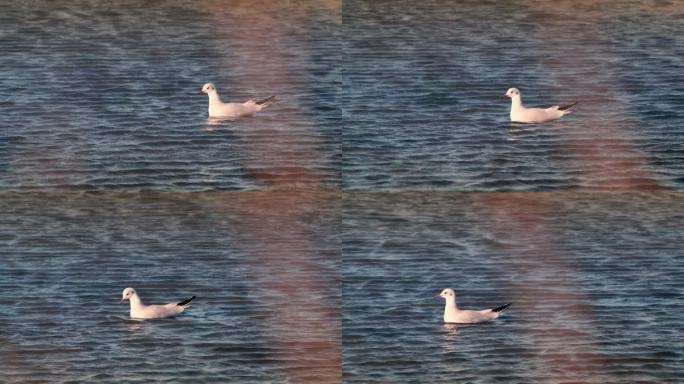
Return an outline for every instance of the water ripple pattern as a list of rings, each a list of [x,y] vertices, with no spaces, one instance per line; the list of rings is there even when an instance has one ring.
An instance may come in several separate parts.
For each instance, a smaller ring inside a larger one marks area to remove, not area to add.
[[[123,190],[190,191],[337,188],[339,183],[339,143],[340,111],[338,105],[339,15],[303,3],[286,5],[271,11],[272,20],[247,21],[264,13],[264,7],[229,6],[183,1],[105,3],[54,1],[42,3],[8,2],[0,17],[0,190]],[[207,96],[197,94],[204,82],[215,82],[225,101],[244,101],[276,94],[280,100],[257,117],[215,125],[207,121]],[[270,61],[254,52],[257,45],[267,52],[285,51]]]
[[[342,101],[344,106],[343,153],[343,189],[347,191],[515,191],[651,189],[655,186],[681,190],[684,185],[684,138],[682,110],[684,103],[684,36],[681,21],[684,9],[681,2],[621,1],[559,4],[555,1],[526,1],[511,3],[496,1],[464,1],[456,5],[448,1],[431,0],[418,2],[352,1],[343,3],[344,44]],[[555,122],[529,126],[511,125],[508,121],[510,100],[498,98],[513,85],[522,89],[524,102],[530,106],[550,106],[556,103],[581,101],[575,114]]]
[[[351,193],[345,197],[343,236],[343,348],[344,376],[347,383],[385,382],[398,383],[494,383],[574,382],[591,383],[680,383],[684,366],[681,344],[684,259],[681,225],[684,221],[684,197],[674,194],[424,193],[390,194]],[[495,322],[472,326],[445,325],[442,321],[444,302],[433,295],[447,286],[455,289],[459,306],[469,309],[486,308],[512,302],[510,309]]]
[[[180,381],[262,383],[310,382],[339,383],[340,293],[339,283],[340,247],[335,230],[339,198],[327,194],[247,193],[119,194],[45,193],[0,193],[0,288],[4,293],[0,299],[0,381],[7,383],[43,382],[64,383],[79,381],[121,383],[176,382]],[[128,305],[118,305],[122,289],[133,285],[146,303],[164,303],[196,295],[194,303],[180,316],[172,320],[130,321]],[[273,206],[296,206],[300,214],[284,213]],[[293,283],[301,293],[293,292]]]

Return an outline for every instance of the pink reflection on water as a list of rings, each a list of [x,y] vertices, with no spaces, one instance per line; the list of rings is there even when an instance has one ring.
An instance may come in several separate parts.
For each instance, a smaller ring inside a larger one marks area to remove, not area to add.
[[[285,366],[284,372],[290,381],[300,383],[325,383],[340,382],[342,376],[340,279],[338,270],[326,271],[314,262],[317,239],[303,227],[318,204],[330,204],[313,192],[302,194],[284,192],[280,193],[243,193],[246,222],[237,223],[236,229],[240,242],[262,242],[260,250],[249,253],[250,285],[254,296],[271,301],[273,311],[261,314],[265,333],[276,350],[275,355]],[[244,140],[243,148],[249,160],[243,165],[250,177],[269,190],[290,190],[302,187],[310,191],[325,189],[322,174],[313,167],[322,157],[315,141],[301,138],[315,138],[312,122],[302,109],[297,95],[306,92],[306,82],[301,69],[306,67],[311,16],[316,13],[329,13],[334,21],[339,22],[341,1],[268,2],[234,1],[229,3],[204,2],[205,8],[216,15],[214,34],[218,40],[230,42],[230,47],[223,55],[222,68],[241,73],[228,87],[261,96],[274,93],[280,100],[270,108],[287,110],[287,120],[254,118],[254,124],[261,130],[274,132],[271,140]],[[264,39],[259,31],[270,30],[270,38]],[[301,198],[308,200],[309,209],[302,209]],[[286,62],[298,63],[289,67]],[[339,253],[331,257],[342,257]]]

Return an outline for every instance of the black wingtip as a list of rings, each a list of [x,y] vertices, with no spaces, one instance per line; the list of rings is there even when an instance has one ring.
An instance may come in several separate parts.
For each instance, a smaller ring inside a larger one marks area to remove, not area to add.
[[[177,305],[180,306],[184,306],[191,302],[192,300],[196,298],[196,296],[192,296],[191,298],[185,300],[178,303]]]
[[[256,101],[257,102],[255,103],[260,105],[265,103],[275,98],[276,96],[274,95],[272,95],[270,96],[260,100]]]
[[[557,109],[562,111],[567,110],[573,107],[578,104],[578,102],[574,102],[572,103],[567,105],[561,106]]]
[[[506,304],[496,308],[492,309],[492,312],[501,312],[507,309],[512,303],[508,303]]]

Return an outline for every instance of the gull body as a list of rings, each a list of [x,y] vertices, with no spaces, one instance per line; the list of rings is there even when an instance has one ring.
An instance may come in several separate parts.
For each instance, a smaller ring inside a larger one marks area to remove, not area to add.
[[[196,297],[194,296],[183,301],[160,305],[145,305],[141,300],[136,291],[133,288],[129,287],[124,289],[120,303],[121,304],[128,300],[130,303],[130,317],[134,319],[156,319],[173,317],[183,312],[188,307],[190,302]]]
[[[222,102],[214,84],[210,83],[206,83],[203,87],[200,93],[204,93],[208,95],[209,101],[208,111],[209,117],[216,118],[238,118],[252,115],[269,106],[268,101],[272,100],[275,96],[270,96],[259,101],[249,100],[243,103],[226,103]]]
[[[539,108],[528,108],[523,106],[520,91],[516,88],[510,88],[503,97],[511,98],[511,104],[510,119],[512,122],[523,123],[542,123],[555,120],[573,112],[571,108],[575,106],[577,102],[561,106],[556,105],[545,109]]]
[[[445,299],[444,320],[445,323],[451,323],[470,324],[486,322],[498,318],[511,304],[511,302],[497,308],[481,310],[477,311],[473,310],[462,310],[457,307],[455,297],[455,293],[451,288],[447,288],[436,294],[437,297],[441,297]]]

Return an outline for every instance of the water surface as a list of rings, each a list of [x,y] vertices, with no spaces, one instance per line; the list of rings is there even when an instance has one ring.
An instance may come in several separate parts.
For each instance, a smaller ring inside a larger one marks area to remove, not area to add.
[[[260,5],[183,1],[101,3],[97,2],[52,1],[48,2],[5,2],[0,22],[0,190],[122,190],[193,191],[336,188],[339,181],[339,146],[340,110],[338,104],[339,10],[310,2]],[[207,123],[207,96],[197,94],[205,82],[215,82],[224,101],[243,101],[277,94],[278,102],[257,117],[213,126]]]
[[[681,226],[684,221],[683,197],[676,194],[569,194],[511,193],[491,194],[424,193],[378,194],[354,193],[345,197],[343,227],[343,362],[345,383],[383,382],[484,383],[578,382],[587,383],[678,383],[684,370],[680,338],[684,323],[681,318],[684,269]],[[442,319],[444,302],[433,295],[447,286],[455,289],[459,306],[468,309],[491,308],[512,301],[510,309],[495,322],[479,325],[444,325]]]
[[[342,101],[344,106],[343,153],[343,189],[351,191],[515,191],[649,189],[664,187],[681,189],[684,184],[682,161],[684,134],[681,110],[684,105],[684,37],[681,20],[684,10],[681,2],[636,1],[565,3],[554,1],[526,1],[511,3],[496,1],[453,2],[430,0],[418,2],[400,1],[345,1],[343,7],[344,47]],[[508,121],[510,100],[498,98],[511,86],[520,88],[526,106],[546,106],[579,100],[576,114],[552,123],[527,126],[511,125]]]
[[[333,195],[280,193],[158,194],[3,193],[0,199],[0,288],[4,293],[0,299],[0,378],[6,383],[35,382],[63,383],[81,381],[146,383],[187,381],[265,383],[340,382],[340,294],[339,281],[340,247],[335,229],[339,199]],[[190,308],[174,320],[130,321],[128,305],[118,305],[123,288],[134,286],[146,303],[166,303],[197,295]],[[296,207],[297,213],[281,207]]]

